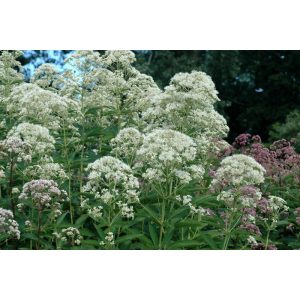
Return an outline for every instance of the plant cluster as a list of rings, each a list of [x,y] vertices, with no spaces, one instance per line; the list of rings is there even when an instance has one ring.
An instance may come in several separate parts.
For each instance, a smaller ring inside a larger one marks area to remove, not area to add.
[[[150,76],[140,73],[133,65],[136,56],[130,51],[107,51],[102,55],[95,51],[77,51],[66,60],[64,70],[59,72],[51,64],[44,64],[38,68],[29,83],[24,82],[17,58],[20,53],[3,51],[0,58],[0,249],[273,249],[278,248],[287,249],[299,247],[299,205],[298,200],[300,176],[299,167],[299,156],[289,142],[284,140],[275,143],[268,148],[262,145],[259,137],[245,134],[238,137],[232,147],[225,140],[229,129],[223,116],[216,111],[215,103],[219,102],[218,93],[211,78],[203,72],[177,73],[165,89],[161,90]],[[289,187],[284,189],[286,181]]]

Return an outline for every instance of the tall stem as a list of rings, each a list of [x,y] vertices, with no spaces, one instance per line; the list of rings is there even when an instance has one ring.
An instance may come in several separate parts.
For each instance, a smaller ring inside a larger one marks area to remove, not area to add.
[[[265,250],[268,250],[269,239],[270,231],[271,231],[268,227],[267,235],[266,239]]]
[[[159,249],[162,249],[162,239],[164,230],[165,214],[165,208],[166,204],[165,202],[165,198],[163,198],[162,203],[162,210],[160,223],[160,227],[159,242]]]
[[[13,213],[14,217],[15,215],[15,203],[12,195],[13,181],[13,170],[14,164],[12,159],[11,158],[10,166],[9,183],[9,195],[11,202],[11,209]]]
[[[231,228],[232,223],[233,219],[234,212],[231,212],[231,214],[229,218],[228,223],[226,225],[225,233],[225,237],[222,250],[227,250],[228,246],[231,236],[231,232],[233,228]]]
[[[71,188],[71,170],[69,158],[68,153],[67,142],[66,135],[65,126],[63,127],[64,141],[64,147],[65,157],[67,161],[68,173],[69,180],[68,181],[68,190],[69,200],[70,198],[69,204],[70,216],[71,224],[73,224],[73,209],[72,205]]]
[[[229,242],[231,235],[231,231],[226,231],[225,239],[224,242],[223,246],[223,250],[227,250]]]
[[[81,203],[83,199],[82,194],[83,190],[82,192],[83,184],[83,169],[84,171],[83,163],[84,149],[84,145],[82,145],[83,148],[82,149],[80,159],[80,173],[79,177],[80,177],[79,179],[80,183],[79,181],[80,187],[80,201]]]
[[[38,225],[37,236],[37,240],[36,249],[39,250],[40,239],[41,225],[41,212],[42,212],[40,208],[38,210]]]

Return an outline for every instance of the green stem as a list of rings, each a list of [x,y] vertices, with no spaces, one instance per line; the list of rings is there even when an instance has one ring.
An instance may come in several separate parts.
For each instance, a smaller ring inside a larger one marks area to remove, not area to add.
[[[162,203],[162,209],[160,225],[159,243],[159,249],[162,249],[162,239],[164,230],[165,214],[165,208],[166,204],[165,202],[165,198],[163,198]]]
[[[68,181],[68,195],[70,200],[69,203],[70,216],[71,224],[73,224],[73,209],[72,205],[71,188],[71,170],[69,158],[68,153],[67,142],[65,126],[63,126],[64,142],[64,149],[66,161],[67,161],[68,173],[69,180]]]
[[[9,184],[9,195],[11,202],[11,209],[13,213],[14,217],[15,215],[15,203],[12,195],[13,181],[13,166],[14,168],[13,160],[11,160],[10,167]]]
[[[271,231],[268,227],[267,235],[266,239],[265,250],[268,250],[269,238],[269,236]]]
[[[84,169],[83,162],[84,150],[84,146],[81,147],[83,147],[81,152],[80,165],[80,173],[79,177],[81,178],[79,178],[80,184],[80,202],[84,201],[83,200],[82,194],[83,190],[82,192],[83,184],[83,173]]]
[[[37,236],[37,240],[36,249],[39,250],[40,240],[41,224],[41,209],[39,209],[38,212],[38,223]]]
[[[223,250],[227,250],[228,246],[231,236],[231,231],[229,230],[227,230],[225,236],[225,238],[223,246]]]

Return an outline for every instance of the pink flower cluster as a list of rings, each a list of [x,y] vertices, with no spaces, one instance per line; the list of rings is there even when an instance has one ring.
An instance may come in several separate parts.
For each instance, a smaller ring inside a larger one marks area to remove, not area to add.
[[[25,142],[21,139],[17,137],[10,137],[2,141],[0,141],[0,157],[10,157],[11,159],[16,158],[18,162],[24,161],[26,162],[30,162],[31,160],[31,146],[27,143]]]
[[[254,208],[244,208],[243,213],[243,215],[241,219],[241,228],[253,234],[259,235],[260,237],[261,233],[261,232],[258,226],[253,222],[256,218],[257,216],[256,209]]]
[[[267,176],[280,183],[281,183],[282,179],[288,175],[293,175],[296,182],[300,184],[300,156],[295,150],[291,142],[283,139],[275,142],[268,148],[262,144],[261,139],[258,135],[242,134],[235,139],[233,146],[233,153],[239,152],[248,155],[252,157],[265,168],[267,172]]]
[[[300,207],[296,208],[294,214],[295,212],[296,218],[296,223],[300,225]]]
[[[52,203],[54,198],[62,203],[66,197],[67,199],[67,193],[63,190],[59,190],[57,183],[51,180],[38,179],[40,180],[33,180],[27,183],[23,186],[23,190],[19,198],[21,200],[32,200],[39,210],[43,210],[46,206],[47,208],[51,207],[51,201]]]

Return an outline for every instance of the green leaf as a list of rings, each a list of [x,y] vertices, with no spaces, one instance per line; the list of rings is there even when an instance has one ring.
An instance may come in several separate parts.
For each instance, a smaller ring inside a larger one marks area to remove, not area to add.
[[[93,224],[98,234],[102,241],[103,240],[105,239],[105,235],[104,232],[101,227],[103,226],[101,225],[99,225]]]
[[[171,247],[170,245],[169,249],[173,249],[174,251],[174,249],[187,248],[195,247],[203,245],[203,243],[198,241],[190,240],[180,240],[182,241],[177,241],[171,244]]]
[[[86,214],[82,215],[75,221],[75,226],[79,227],[82,226],[89,216]]]
[[[167,229],[164,235],[163,244],[164,245],[168,245],[171,240],[174,233],[174,228],[172,225],[169,229],[168,227],[168,231]]]
[[[205,233],[206,234],[202,234],[201,237],[212,250],[217,250],[221,247],[218,247],[218,246],[209,234]]]
[[[153,221],[154,221],[158,224],[160,224],[159,215],[153,210],[149,207],[148,206],[142,205],[143,208],[148,214],[149,215],[152,217]]]
[[[58,217],[56,224],[59,225],[63,222],[66,216],[69,212],[66,212],[64,213]]]
[[[131,241],[131,240],[139,238],[139,237],[143,235],[141,234],[130,234],[128,235],[127,235],[117,238],[116,241],[117,244],[122,243],[127,241]]]
[[[149,223],[149,231],[151,239],[153,243],[154,247],[158,247],[159,242],[158,240],[158,236],[156,231],[153,225]]]
[[[85,228],[81,228],[80,230],[80,234],[83,236],[91,237],[95,237],[94,231],[93,233],[91,230]]]
[[[27,233],[23,233],[21,237],[23,238],[21,239],[30,239],[36,241],[38,241],[38,238],[36,234],[32,233],[28,233],[30,232]]]
[[[195,220],[189,219],[191,220],[187,220],[181,221],[175,224],[176,227],[191,227],[199,229],[201,229],[208,225],[207,224],[202,222],[202,221]]]

